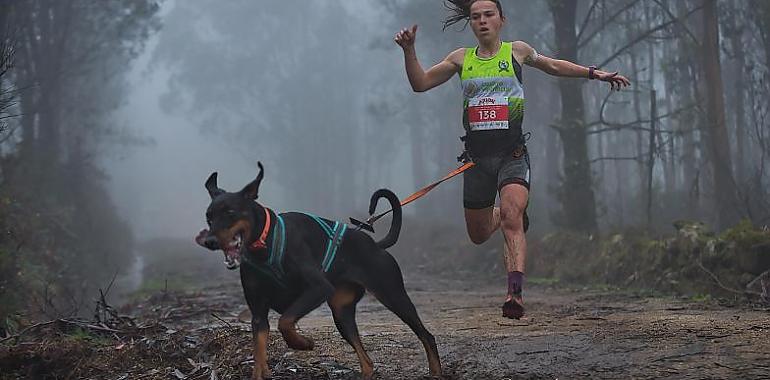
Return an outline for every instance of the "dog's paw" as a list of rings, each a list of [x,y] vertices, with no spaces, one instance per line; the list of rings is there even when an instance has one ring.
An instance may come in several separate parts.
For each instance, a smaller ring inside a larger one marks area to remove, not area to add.
[[[295,333],[288,336],[283,336],[289,348],[296,350],[307,351],[314,349],[314,341],[311,339],[303,336],[297,333]]]
[[[374,377],[374,372],[370,372],[372,373],[361,373],[361,379],[364,380],[372,380]]]
[[[263,367],[255,364],[254,368],[253,368],[251,380],[263,380],[267,379],[271,377],[271,373],[270,369],[266,366]]]

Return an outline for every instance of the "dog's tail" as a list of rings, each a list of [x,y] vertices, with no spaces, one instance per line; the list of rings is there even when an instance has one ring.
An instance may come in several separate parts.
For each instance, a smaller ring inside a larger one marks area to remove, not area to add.
[[[381,248],[385,249],[394,245],[397,241],[399,236],[402,223],[402,211],[400,202],[396,195],[391,191],[387,189],[381,189],[376,191],[375,191],[371,198],[369,210],[370,215],[374,214],[379,199],[384,198],[388,200],[393,211],[391,226],[386,236],[381,240],[375,243]]]

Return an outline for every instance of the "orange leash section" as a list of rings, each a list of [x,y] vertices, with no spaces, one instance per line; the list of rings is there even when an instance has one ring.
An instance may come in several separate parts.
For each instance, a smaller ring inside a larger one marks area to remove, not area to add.
[[[445,181],[450,179],[463,172],[476,164],[472,162],[467,162],[449,173],[439,180],[419,190],[400,201],[401,206],[406,205],[420,198],[437,186]],[[370,225],[388,213],[392,212],[392,209],[373,216],[365,222]]]
[[[421,189],[409,196],[400,201],[401,206],[404,206],[423,196],[440,184],[445,181],[452,178],[457,175],[463,172],[476,164],[472,162],[468,162],[449,173],[441,179]]]

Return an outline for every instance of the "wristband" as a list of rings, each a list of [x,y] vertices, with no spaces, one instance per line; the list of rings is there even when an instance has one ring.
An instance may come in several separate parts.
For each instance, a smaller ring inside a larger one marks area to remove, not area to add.
[[[597,68],[593,65],[588,67],[588,80],[589,78],[591,80],[596,79],[595,73],[594,73]]]

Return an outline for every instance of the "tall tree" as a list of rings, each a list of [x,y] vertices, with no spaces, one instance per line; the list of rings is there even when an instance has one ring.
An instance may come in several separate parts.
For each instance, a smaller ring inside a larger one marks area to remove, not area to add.
[[[718,228],[724,229],[736,221],[736,212],[735,183],[732,173],[732,169],[729,140],[725,120],[724,92],[721,74],[719,28],[716,0],[703,0],[703,23],[704,28],[703,37],[702,57],[704,64],[704,69],[707,115],[707,128],[710,150],[710,159],[713,179],[715,208]]]
[[[20,89],[19,100],[22,116],[18,122],[22,130],[19,146],[0,160],[4,170],[5,189],[19,210],[36,214],[41,222],[33,236],[44,236],[25,248],[39,255],[39,262],[46,264],[43,282],[49,281],[55,290],[67,288],[76,295],[84,290],[81,284],[101,285],[111,277],[117,268],[125,266],[132,258],[132,235],[126,224],[121,220],[104,188],[104,174],[96,165],[95,158],[104,146],[106,138],[116,136],[117,128],[110,118],[111,114],[119,105],[125,93],[125,74],[150,33],[158,28],[156,13],[159,6],[153,1],[112,2],[32,0],[9,3],[7,10],[7,25],[19,36],[14,82]],[[20,235],[33,234],[21,227]]]
[[[743,38],[746,28],[740,20],[744,20],[743,3],[739,2],[732,2],[729,7],[729,11],[723,22],[723,34],[729,43],[731,63],[727,66],[730,68],[733,86],[732,91],[731,113],[733,117],[735,142],[735,172],[737,184],[742,184],[746,178],[746,152],[747,148],[746,115],[745,99],[746,95],[746,57]]]
[[[596,206],[594,194],[591,168],[588,158],[588,145],[585,124],[584,103],[580,80],[560,80],[558,84],[562,106],[561,117],[558,129],[564,151],[563,178],[559,199],[561,203],[565,225],[578,230],[593,231],[597,229]],[[555,30],[556,51],[558,58],[578,62],[578,40],[576,32],[576,12],[577,2],[571,1],[550,0],[549,5],[553,18]]]

